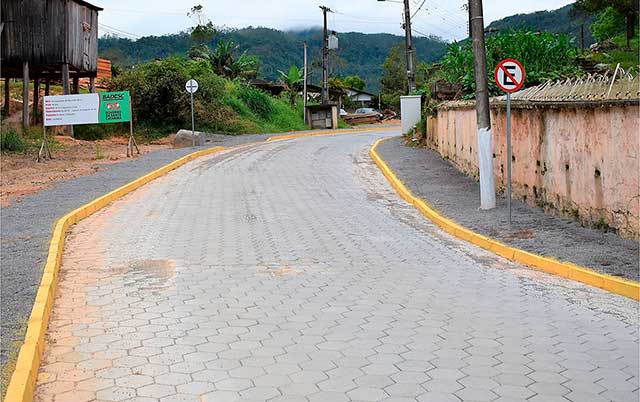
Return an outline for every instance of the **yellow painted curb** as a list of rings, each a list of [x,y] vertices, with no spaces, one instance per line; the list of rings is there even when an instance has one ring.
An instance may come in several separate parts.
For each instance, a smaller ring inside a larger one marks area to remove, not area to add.
[[[50,243],[49,250],[40,285],[37,292],[27,328],[24,342],[20,350],[14,371],[6,391],[4,402],[29,402],[33,401],[38,371],[45,343],[45,335],[54,300],[66,232],[69,227],[118,199],[151,181],[199,157],[223,151],[224,147],[213,147],[191,153],[137,179],[90,202],[65,215],[56,222]]]
[[[219,152],[226,148],[219,146],[193,152],[143,176],[88,203],[65,215],[56,222],[50,243],[49,251],[40,285],[37,292],[27,328],[24,342],[19,352],[15,368],[5,394],[4,402],[33,402],[38,371],[45,344],[44,340],[50,316],[53,306],[66,232],[69,227],[108,205],[112,202],[135,190],[159,177],[193,160],[203,156]],[[382,125],[374,128],[337,130],[281,135],[268,138],[267,141],[323,135],[353,133],[365,131],[377,131],[387,129],[398,125]],[[258,144],[259,142],[240,145],[238,148]]]
[[[427,202],[415,196],[411,192],[395,174],[376,151],[379,143],[387,139],[378,139],[369,151],[370,155],[392,186],[402,198],[416,207],[421,213],[447,232],[459,238],[513,261],[534,267],[540,270],[603,289],[612,293],[618,294],[636,300],[640,300],[640,283],[596,272],[588,268],[567,262],[561,262],[549,257],[546,257],[508,246],[500,242],[469,230],[444,216]]]

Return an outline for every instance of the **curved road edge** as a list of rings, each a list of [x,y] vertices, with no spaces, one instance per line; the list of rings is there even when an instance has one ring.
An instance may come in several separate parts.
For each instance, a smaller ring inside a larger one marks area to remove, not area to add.
[[[98,198],[66,214],[56,221],[50,242],[44,270],[28,322],[24,340],[19,352],[15,367],[5,393],[4,402],[33,402],[37,377],[45,344],[44,340],[54,302],[66,233],[69,227],[144,185],[200,157],[236,148],[228,148],[217,146],[194,152],[176,160]],[[345,134],[355,134],[366,131],[383,131],[397,126],[395,125],[380,125],[380,126],[357,129],[332,130],[272,136],[268,138],[265,142],[311,136]],[[264,142],[255,142],[237,146],[244,147],[260,144]]]
[[[414,195],[396,175],[376,151],[379,144],[392,137],[378,139],[369,151],[371,157],[395,190],[401,197],[419,210],[422,214],[444,230],[452,235],[512,261],[524,264],[548,273],[554,274],[562,277],[600,288],[609,292],[627,297],[636,300],[640,300],[640,283],[599,273],[588,268],[568,262],[562,262],[555,259],[532,253],[508,246],[496,240],[482,235],[462,226],[450,219],[444,216],[426,201]]]

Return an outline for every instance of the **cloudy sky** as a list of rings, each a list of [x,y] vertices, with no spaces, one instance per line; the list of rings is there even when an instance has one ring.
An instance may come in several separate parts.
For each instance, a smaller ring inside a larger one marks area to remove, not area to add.
[[[179,32],[193,25],[193,20],[186,15],[191,5],[202,4],[206,14],[216,25],[230,27],[263,26],[286,30],[321,26],[322,15],[318,5],[325,5],[336,11],[329,16],[329,29],[341,32],[353,31],[373,33],[384,32],[401,34],[402,1],[350,0],[195,0],[188,1],[170,0],[89,0],[105,9],[100,16],[101,32],[119,32],[120,36],[133,38]],[[415,35],[436,35],[448,40],[465,38],[467,30],[467,15],[462,6],[467,0],[409,0],[415,16],[412,20]],[[485,23],[514,14],[556,9],[572,2],[571,0],[484,0]]]

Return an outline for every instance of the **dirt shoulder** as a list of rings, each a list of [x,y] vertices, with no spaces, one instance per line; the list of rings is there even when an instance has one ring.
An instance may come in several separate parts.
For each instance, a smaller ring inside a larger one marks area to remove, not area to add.
[[[26,153],[3,153],[0,159],[0,171],[2,172],[0,182],[0,206],[6,207],[17,201],[22,197],[49,187],[53,183],[70,179],[98,172],[107,165],[121,162],[132,159],[126,157],[126,150],[127,138],[117,137],[95,141],[87,141],[79,140],[66,136],[54,136],[53,160],[42,163],[35,163],[36,154],[32,152]],[[171,138],[165,138],[158,142],[140,145],[141,154],[144,154],[170,147]]]
[[[513,225],[508,226],[507,203],[504,194],[498,195],[497,208],[489,211],[479,210],[479,183],[459,172],[450,162],[444,160],[437,153],[425,148],[414,148],[405,146],[402,138],[398,137],[382,142],[378,148],[378,153],[386,161],[396,174],[415,195],[427,201],[442,213],[463,226],[512,246],[531,252],[582,265],[603,273],[638,281],[640,276],[639,262],[640,244],[636,241],[623,239],[614,233],[581,227],[579,222],[548,215],[539,209],[534,208],[513,199]]]

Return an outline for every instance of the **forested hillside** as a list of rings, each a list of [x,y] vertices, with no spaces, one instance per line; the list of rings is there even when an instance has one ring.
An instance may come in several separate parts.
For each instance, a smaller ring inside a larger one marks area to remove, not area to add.
[[[535,30],[566,34],[578,47],[580,44],[580,36],[581,24],[584,24],[584,45],[588,47],[594,40],[589,29],[590,25],[595,21],[595,17],[589,16],[573,15],[571,11],[574,5],[570,4],[561,8],[550,11],[539,11],[534,13],[513,15],[497,21],[492,22],[487,28],[501,30],[507,29],[530,28]]]
[[[241,46],[241,51],[247,50],[249,54],[258,56],[261,60],[260,77],[267,79],[278,79],[278,69],[287,71],[291,65],[303,66],[303,42],[307,39],[309,47],[309,60],[314,66],[311,72],[311,82],[318,83],[320,79],[320,72],[322,32],[317,29],[303,31],[285,32],[267,28],[249,28],[224,31],[218,34],[211,45],[222,39],[230,39]],[[367,85],[365,89],[374,92],[378,92],[382,66],[391,48],[395,45],[403,43],[403,37],[386,34],[338,33],[340,48],[331,59],[332,74],[345,76],[357,75],[364,79]],[[157,58],[164,58],[171,55],[186,53],[192,43],[188,32],[170,35],[144,37],[135,41],[112,37],[104,37],[99,40],[99,50],[101,57],[109,58],[117,66],[127,66],[140,63]],[[446,51],[446,42],[434,37],[417,37],[414,41],[418,60],[432,62],[440,59]]]

